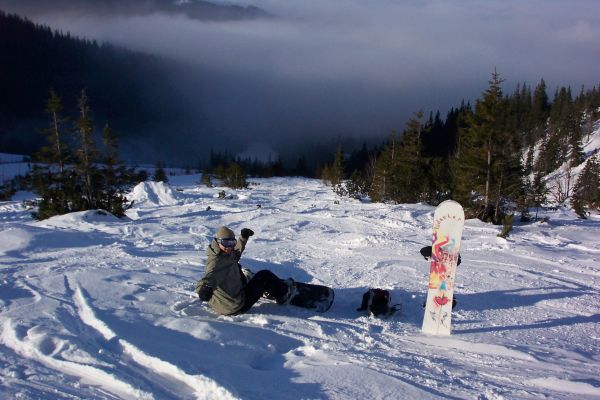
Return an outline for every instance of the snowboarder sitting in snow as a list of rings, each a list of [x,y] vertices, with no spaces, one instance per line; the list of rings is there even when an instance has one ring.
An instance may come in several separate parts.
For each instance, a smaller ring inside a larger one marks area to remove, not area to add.
[[[216,236],[207,247],[207,260],[204,277],[197,282],[195,291],[202,301],[208,301],[212,309],[221,315],[235,315],[245,313],[267,292],[275,299],[278,304],[287,304],[293,295],[295,290],[292,280],[282,280],[269,270],[261,270],[248,279],[242,270],[239,261],[250,236],[255,235],[251,229],[245,228],[241,230],[240,240],[236,240],[234,232],[226,227],[220,227],[217,232]]]

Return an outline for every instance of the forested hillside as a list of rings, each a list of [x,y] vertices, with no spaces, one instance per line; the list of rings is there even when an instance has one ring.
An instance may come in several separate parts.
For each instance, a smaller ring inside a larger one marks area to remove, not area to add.
[[[570,87],[557,87],[551,100],[543,78],[533,90],[528,84],[518,84],[513,93],[506,95],[503,91],[503,80],[498,72],[494,72],[487,89],[473,106],[464,103],[449,112],[445,120],[441,119],[439,112],[426,119],[422,112],[417,112],[407,124],[401,135],[392,135],[386,144],[358,169],[345,168],[343,151],[339,149],[332,164],[325,167],[323,176],[332,183],[338,193],[356,196],[367,194],[375,201],[410,203],[423,202],[435,204],[451,197],[467,207],[468,216],[501,224],[516,211],[522,212],[522,219],[529,219],[528,210],[552,200],[556,204],[565,204],[585,192],[585,209],[599,207],[597,155],[583,153],[583,143],[594,130],[594,124],[600,115],[600,90],[596,87],[589,89],[582,88],[575,96]],[[577,182],[573,179],[569,187],[557,188],[554,181],[551,187],[546,180],[547,176],[561,167],[571,170],[577,167],[583,168],[583,162],[587,160],[586,181]],[[582,208],[580,215],[586,215]]]
[[[92,103],[96,123],[101,126],[108,120],[118,133],[148,137],[149,133],[158,134],[189,116],[191,112],[184,106],[179,89],[171,78],[176,68],[160,58],[82,39],[41,26],[15,15],[8,15],[0,11],[0,151],[27,154],[39,149],[41,137],[36,133],[39,128],[45,126],[44,115],[44,106],[52,87],[64,100],[67,115],[73,113],[81,90],[85,88]]]

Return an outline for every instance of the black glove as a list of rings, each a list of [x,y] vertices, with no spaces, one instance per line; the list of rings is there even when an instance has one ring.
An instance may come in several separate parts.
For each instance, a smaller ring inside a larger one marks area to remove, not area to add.
[[[249,237],[254,235],[254,231],[248,228],[243,228],[241,231],[241,237],[245,239],[248,239]]]
[[[214,289],[211,286],[205,285],[200,288],[198,294],[201,301],[209,301],[212,297]]]
[[[427,247],[423,247],[420,251],[421,254],[427,261],[430,256],[431,258],[432,253],[432,246],[425,246]]]
[[[432,246],[425,246],[427,247],[423,247],[420,251],[421,255],[427,260],[432,256]],[[458,255],[457,266],[461,264],[461,259],[460,252]]]

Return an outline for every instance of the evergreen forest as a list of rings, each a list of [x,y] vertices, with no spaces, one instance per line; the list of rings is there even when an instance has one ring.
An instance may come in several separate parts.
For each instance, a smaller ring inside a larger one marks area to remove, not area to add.
[[[518,211],[523,221],[531,220],[530,210],[550,201],[561,205],[570,199],[583,218],[587,209],[598,209],[600,205],[598,155],[592,155],[578,181],[571,179],[573,169],[584,161],[582,142],[594,131],[594,124],[600,116],[600,90],[596,87],[589,89],[582,88],[574,95],[570,87],[557,88],[551,99],[543,79],[533,88],[526,84],[518,84],[513,93],[504,94],[502,76],[495,70],[491,75],[488,87],[474,105],[462,103],[459,107],[451,109],[443,121],[439,112],[426,118],[422,111],[416,112],[400,135],[392,135],[384,145],[369,155],[363,151],[346,157],[340,144],[332,161],[322,169],[322,178],[330,182],[336,193],[359,198],[367,195],[374,201],[408,203],[423,202],[434,205],[451,198],[464,205],[468,216],[503,225]],[[565,178],[548,188],[544,177],[560,167],[566,171]],[[363,159],[363,165],[346,166],[346,160]]]

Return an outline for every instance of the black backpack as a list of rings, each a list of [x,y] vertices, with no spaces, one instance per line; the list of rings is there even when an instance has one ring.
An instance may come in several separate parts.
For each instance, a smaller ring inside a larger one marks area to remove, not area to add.
[[[374,289],[370,289],[363,294],[361,306],[356,311],[363,311],[368,310],[369,314],[375,316],[385,316],[390,315],[399,309],[399,304],[390,307],[391,299],[389,291],[382,289],[376,288]]]

